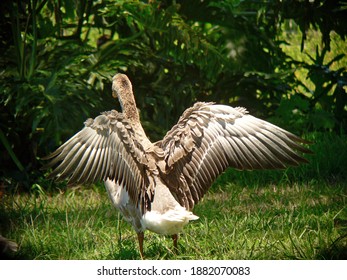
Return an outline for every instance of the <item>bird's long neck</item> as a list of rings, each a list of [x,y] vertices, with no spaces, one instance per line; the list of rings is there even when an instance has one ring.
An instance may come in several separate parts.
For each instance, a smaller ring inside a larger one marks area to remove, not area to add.
[[[113,81],[112,88],[113,92],[113,96],[118,98],[119,101],[122,108],[122,111],[125,117],[131,122],[135,124],[140,122],[139,113],[136,106],[136,102],[135,101],[131,83],[127,76],[122,74],[118,74],[114,76]]]
[[[137,109],[135,100],[134,100],[132,92],[130,93],[132,94],[127,95],[125,99],[122,95],[118,95],[118,98],[120,102],[122,109],[122,111],[126,118],[133,123],[140,123],[140,119],[138,110]]]
[[[141,124],[140,119],[139,113],[137,109],[131,83],[127,76],[123,74],[118,74],[113,77],[112,89],[114,97],[118,97],[118,99],[121,105],[123,114],[124,114],[125,118],[129,121],[133,128],[136,134],[137,140],[142,144],[145,149],[152,146],[152,144],[148,138]]]

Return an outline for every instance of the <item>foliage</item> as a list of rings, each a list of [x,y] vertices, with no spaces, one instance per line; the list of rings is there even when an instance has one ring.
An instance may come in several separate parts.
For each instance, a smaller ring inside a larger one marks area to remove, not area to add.
[[[345,53],[346,19],[342,14],[345,7],[342,1],[242,1],[236,0],[214,1],[143,1],[127,0],[79,1],[28,0],[24,1],[1,1],[1,49],[0,103],[2,108],[0,129],[1,153],[1,180],[11,185],[21,180],[29,189],[40,174],[37,170],[40,166],[39,158],[48,153],[79,129],[86,117],[94,117],[101,111],[119,107],[110,97],[110,78],[117,72],[126,72],[133,82],[137,101],[145,128],[151,138],[156,141],[175,123],[182,111],[196,101],[213,101],[246,107],[257,116],[269,118],[299,134],[308,130],[332,131],[347,131],[346,116],[346,60]],[[309,36],[312,29],[322,34],[321,42],[312,41]],[[299,34],[302,38],[297,47],[293,38]],[[303,54],[308,57],[304,60],[297,59],[296,54]],[[340,48],[331,47],[334,42],[342,42]],[[287,45],[296,46],[290,51],[283,46]],[[284,36],[290,33],[294,36]]]

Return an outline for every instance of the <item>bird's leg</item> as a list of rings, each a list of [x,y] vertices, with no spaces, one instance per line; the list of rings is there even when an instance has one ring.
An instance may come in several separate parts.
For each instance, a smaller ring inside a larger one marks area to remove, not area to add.
[[[138,232],[137,234],[139,245],[140,254],[142,259],[144,259],[143,249],[144,233],[145,232]]]
[[[174,248],[175,253],[177,254],[178,252],[178,234],[173,234],[172,236]]]

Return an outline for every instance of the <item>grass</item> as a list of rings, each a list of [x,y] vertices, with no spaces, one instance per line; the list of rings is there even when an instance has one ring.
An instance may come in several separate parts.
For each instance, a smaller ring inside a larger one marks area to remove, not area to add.
[[[145,237],[145,254],[148,259],[347,259],[347,186],[345,169],[347,165],[347,144],[346,137],[310,136],[318,141],[311,147],[315,152],[315,156],[310,156],[311,163],[298,168],[291,168],[285,171],[240,172],[233,170],[229,170],[219,178],[200,204],[195,207],[194,213],[201,218],[187,225],[179,240],[179,254],[174,253],[171,239],[147,231]],[[0,207],[0,233],[8,238],[15,240],[19,245],[18,252],[2,258],[25,259],[138,259],[139,255],[136,235],[130,225],[123,221],[117,211],[113,209],[105,191],[102,186],[79,187],[69,188],[62,186],[49,191],[44,191],[41,184],[36,184],[30,193],[22,192],[7,192],[2,195]]]

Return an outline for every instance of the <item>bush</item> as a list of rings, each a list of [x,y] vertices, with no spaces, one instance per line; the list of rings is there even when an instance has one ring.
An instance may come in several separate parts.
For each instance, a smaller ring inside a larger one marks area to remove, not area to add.
[[[87,117],[95,117],[99,112],[119,107],[110,97],[111,77],[117,72],[126,72],[133,82],[137,101],[144,126],[152,140],[157,140],[175,123],[184,109],[196,101],[212,101],[246,107],[258,117],[268,118],[299,134],[310,130],[331,131],[346,131],[346,59],[343,48],[344,44],[346,18],[342,16],[343,1],[269,1],[264,3],[249,1],[177,1],[96,1],[44,1],[28,0],[19,2],[3,1],[1,7],[1,58],[2,72],[0,77],[1,111],[0,140],[2,144],[1,153],[1,180],[13,185],[20,181],[30,187],[39,174],[40,157],[50,152],[80,128]],[[308,36],[313,29],[323,36],[319,43]],[[288,34],[302,36],[298,46]],[[306,56],[306,60],[299,60],[297,54]],[[295,48],[290,51],[285,48],[286,44]],[[331,43],[339,43],[341,47],[333,47]]]

